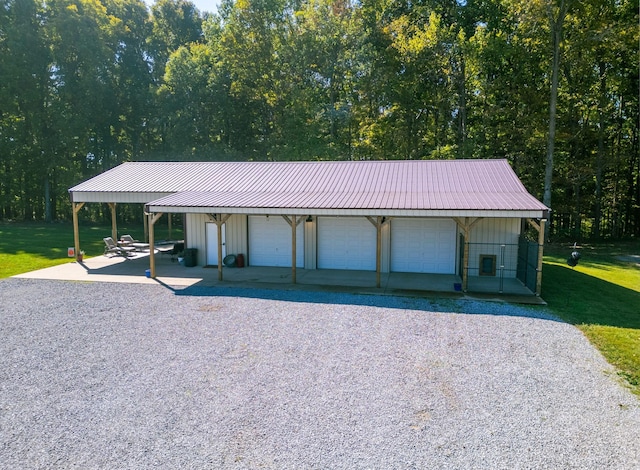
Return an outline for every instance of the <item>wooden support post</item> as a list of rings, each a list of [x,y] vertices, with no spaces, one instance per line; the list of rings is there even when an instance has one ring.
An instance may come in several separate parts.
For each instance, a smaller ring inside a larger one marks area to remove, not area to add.
[[[542,276],[543,259],[544,245],[545,233],[546,227],[545,227],[547,220],[541,218],[539,223],[532,219],[526,219],[529,224],[538,232],[538,255],[536,271],[536,289],[535,296],[541,296]]]
[[[224,225],[231,215],[232,214],[228,214],[224,216],[221,214],[209,214],[209,218],[211,222],[215,223],[217,227],[217,234],[218,272],[218,281],[223,281],[223,275],[222,244],[222,226]]]
[[[72,203],[73,231],[74,229],[74,252],[77,261],[79,257],[81,249],[80,249],[79,226],[78,213],[85,203],[81,202],[82,203]]]
[[[529,224],[538,232],[540,232],[541,229],[540,226],[535,220],[531,219],[526,219]]]
[[[464,221],[456,217],[452,218],[462,230],[464,236],[463,259],[462,286],[463,292],[467,292],[468,287],[469,255],[469,248],[471,228],[483,218],[480,217],[470,221],[468,217],[465,217]]]
[[[144,241],[148,243],[149,241],[149,233],[148,220],[147,215],[144,210],[144,205],[143,208],[143,223],[144,237]]]
[[[382,217],[378,216],[376,222],[376,231],[377,235],[376,250],[376,287],[379,288],[381,287],[381,261],[382,229]]]
[[[297,229],[297,224],[296,217],[297,216],[293,215],[291,220],[292,236],[292,284],[296,284],[297,280],[296,279],[296,258],[297,260],[296,253],[297,245],[296,241]]]
[[[463,263],[462,284],[462,288],[463,292],[467,292],[468,284],[469,257],[469,247],[470,231],[465,223],[463,227],[464,244],[463,251]]]
[[[217,229],[217,248],[218,270],[218,281],[223,281],[223,272],[222,267],[223,263],[222,254],[222,223],[216,223]]]
[[[297,283],[297,270],[296,272],[297,264],[297,228],[300,223],[305,219],[303,217],[297,220],[297,216],[293,215],[291,219],[287,215],[282,215],[283,219],[289,224],[292,229],[292,283],[295,284]]]
[[[115,243],[118,239],[117,232],[116,209],[116,203],[108,203],[109,209],[110,207],[112,226],[112,237]]]
[[[542,279],[543,257],[545,235],[545,231],[546,219],[540,219],[540,229],[538,239],[538,255],[537,266],[536,289],[536,296],[541,296]]]
[[[155,224],[160,218],[163,214],[161,213],[151,213],[148,215],[149,219],[149,247],[150,253],[149,257],[150,263],[150,277],[155,279],[156,275],[155,258],[155,241],[154,228]]]
[[[154,279],[156,274],[155,265],[155,258],[154,253],[155,255],[154,223],[153,219],[155,214],[148,214],[149,238],[149,247],[150,277]]]
[[[382,227],[386,222],[386,218],[379,216],[374,219],[368,216],[367,218],[370,222],[376,229],[376,287],[379,288],[381,287],[381,263],[382,241]]]

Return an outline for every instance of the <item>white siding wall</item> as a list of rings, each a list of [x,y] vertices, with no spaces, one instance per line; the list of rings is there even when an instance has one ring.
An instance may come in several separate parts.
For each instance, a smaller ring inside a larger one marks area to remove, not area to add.
[[[391,249],[390,251],[391,237],[390,235],[391,231],[391,220],[382,226],[381,235],[381,271],[386,273],[390,271],[390,263]]]
[[[245,258],[245,266],[247,263],[248,251],[247,234],[248,236],[247,223],[247,216],[243,214],[232,214],[226,222],[226,248],[227,254],[232,254],[234,255],[243,254]]]
[[[304,225],[304,269],[317,269],[317,218],[313,217],[313,222],[302,222]]]
[[[217,247],[207,248],[205,224],[211,220],[207,214],[186,214],[186,238],[185,242],[187,248],[195,248],[198,250],[197,257],[198,266],[205,266],[207,258],[206,255],[208,249],[213,249],[217,250]],[[226,222],[226,253],[236,255],[241,253],[245,255],[245,264],[247,253],[247,216],[240,214],[233,214]]]
[[[198,250],[197,255],[197,266],[204,266],[206,263],[206,235],[205,224],[207,220],[207,216],[204,214],[186,214],[186,231],[185,248],[194,248]]]
[[[521,224],[521,219],[515,218],[486,218],[478,222],[471,230],[469,250],[469,276],[479,276],[479,265],[480,255],[496,255],[496,276],[498,276],[501,264],[502,249],[500,245],[506,245],[504,249],[504,277],[516,277],[518,246]]]
[[[470,238],[469,275],[474,276],[478,275],[479,257],[482,254],[496,255],[498,270],[500,265],[501,244],[507,245],[505,249],[505,276],[515,277],[517,262],[517,247],[520,233],[521,219],[515,218],[485,218],[477,223],[472,229]],[[226,254],[234,254],[243,253],[245,257],[245,263],[251,262],[247,259],[248,253],[247,238],[247,215],[235,214],[226,221]],[[206,214],[186,214],[186,247],[198,249],[198,265],[203,267],[206,263],[206,234],[205,225],[209,219]],[[314,216],[312,223],[304,222],[305,243],[304,258],[305,269],[317,269],[317,220]],[[389,272],[390,262],[390,223],[383,224],[382,235],[381,272]]]

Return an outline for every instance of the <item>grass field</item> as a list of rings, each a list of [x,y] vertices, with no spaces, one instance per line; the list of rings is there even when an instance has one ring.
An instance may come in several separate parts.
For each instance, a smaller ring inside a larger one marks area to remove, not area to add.
[[[640,255],[640,242],[633,243],[607,243],[586,245],[580,250],[582,257],[579,264],[573,269],[567,265],[566,261],[572,250],[568,245],[562,246],[552,245],[545,248],[545,261],[543,269],[543,285],[542,296],[548,303],[550,308],[562,319],[577,326],[602,353],[608,361],[616,367],[620,376],[636,394],[640,393],[640,261],[634,262],[630,255]]]
[[[72,225],[68,223],[43,224],[35,223],[0,223],[0,278],[5,278],[18,274],[69,262],[74,259],[67,257],[67,249],[74,246],[73,229]],[[104,250],[103,238],[111,235],[111,226],[79,226],[81,247],[87,257],[102,255]],[[137,239],[144,239],[143,227],[134,227],[118,226],[119,234],[130,234]],[[158,222],[155,232],[156,240],[168,238],[167,227]],[[182,230],[174,228],[172,232],[172,238],[182,238]]]
[[[545,248],[542,296],[556,315],[579,328],[586,336],[618,370],[620,376],[636,394],[640,395],[640,265],[625,258],[631,255],[640,255],[640,242],[628,243],[607,243],[588,245],[581,249],[582,257],[578,266],[574,268],[568,267],[566,260],[572,250],[569,245],[550,245]],[[0,278],[68,262],[67,248],[74,245],[72,224],[8,224],[0,224]],[[111,234],[111,226],[80,226],[81,246],[87,257],[103,254],[104,245],[102,238]],[[120,234],[130,233],[136,239],[143,239],[142,227],[118,227]],[[156,229],[156,239],[168,238],[166,226],[159,225]],[[171,238],[182,238],[182,231],[174,228]]]

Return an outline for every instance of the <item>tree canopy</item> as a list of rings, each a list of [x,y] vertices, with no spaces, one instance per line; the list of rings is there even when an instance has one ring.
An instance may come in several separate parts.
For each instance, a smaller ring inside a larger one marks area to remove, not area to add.
[[[630,0],[423,0],[415,2],[393,0],[224,0],[215,14],[202,14],[187,0],[159,0],[149,9],[142,0],[0,0],[0,220],[53,220],[70,218],[68,187],[123,162],[135,160],[258,160],[507,158],[530,191],[553,208],[551,236],[640,237],[640,201],[638,3]]]

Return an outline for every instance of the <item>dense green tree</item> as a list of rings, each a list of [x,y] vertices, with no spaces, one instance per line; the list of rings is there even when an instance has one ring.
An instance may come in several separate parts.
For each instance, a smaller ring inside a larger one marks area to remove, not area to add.
[[[193,43],[189,46],[183,46],[172,54],[167,65],[164,82],[159,91],[161,102],[161,108],[166,117],[166,139],[171,151],[180,155],[203,152],[211,145],[215,126],[216,109],[212,107],[214,90],[211,89],[211,85],[213,62],[210,49],[202,44]]]
[[[224,28],[220,37],[219,52],[222,65],[229,75],[230,81],[229,93],[237,109],[232,124],[237,135],[233,142],[236,149],[246,153],[247,158],[256,159],[278,158],[270,152],[278,138],[275,125],[282,101],[285,97],[279,93],[282,69],[278,54],[278,48],[284,39],[286,22],[285,5],[281,0],[240,0],[235,3],[224,19]]]
[[[302,111],[309,128],[307,139],[317,153],[312,157],[319,158],[343,159],[353,157],[354,122],[353,107],[357,105],[356,83],[358,74],[362,69],[361,41],[359,35],[361,28],[360,19],[354,6],[344,0],[311,0],[295,13],[296,22],[291,35],[291,42],[293,46],[289,51],[289,61],[295,65],[293,75],[301,86],[291,82],[291,95],[299,99],[289,107],[296,107]],[[299,133],[292,127],[288,134],[289,140]]]
[[[149,10],[141,0],[0,0],[0,218],[51,219],[69,216],[67,187],[123,161],[139,159],[257,159],[262,160],[456,158],[507,158],[530,191],[553,206],[551,235],[609,237],[640,236],[640,190],[638,24],[637,0],[528,0],[422,0],[416,3],[399,0],[223,0],[216,14],[202,16],[190,1],[160,0]],[[92,218],[102,218],[101,209],[90,208]]]
[[[112,72],[115,89],[115,99],[118,104],[118,118],[112,130],[117,140],[118,155],[121,160],[127,160],[141,156],[149,143],[148,127],[150,123],[153,104],[151,65],[147,41],[151,34],[152,25],[146,5],[140,0],[109,0],[105,2],[108,15],[119,20],[114,24],[113,57]]]
[[[4,218],[34,218],[50,220],[55,216],[51,203],[51,185],[55,164],[51,154],[56,144],[53,117],[48,108],[49,81],[48,76],[49,53],[45,39],[40,28],[39,18],[42,14],[42,6],[38,2],[27,0],[3,1],[0,7],[2,21],[0,25],[0,81],[2,85],[0,95],[0,157],[2,161],[2,188],[0,192],[2,199],[2,210]]]
[[[152,7],[152,30],[148,39],[154,74],[155,79],[160,82],[165,72],[165,66],[171,54],[179,48],[192,42],[200,42],[203,38],[202,25],[203,19],[194,4],[186,0],[157,0]]]

